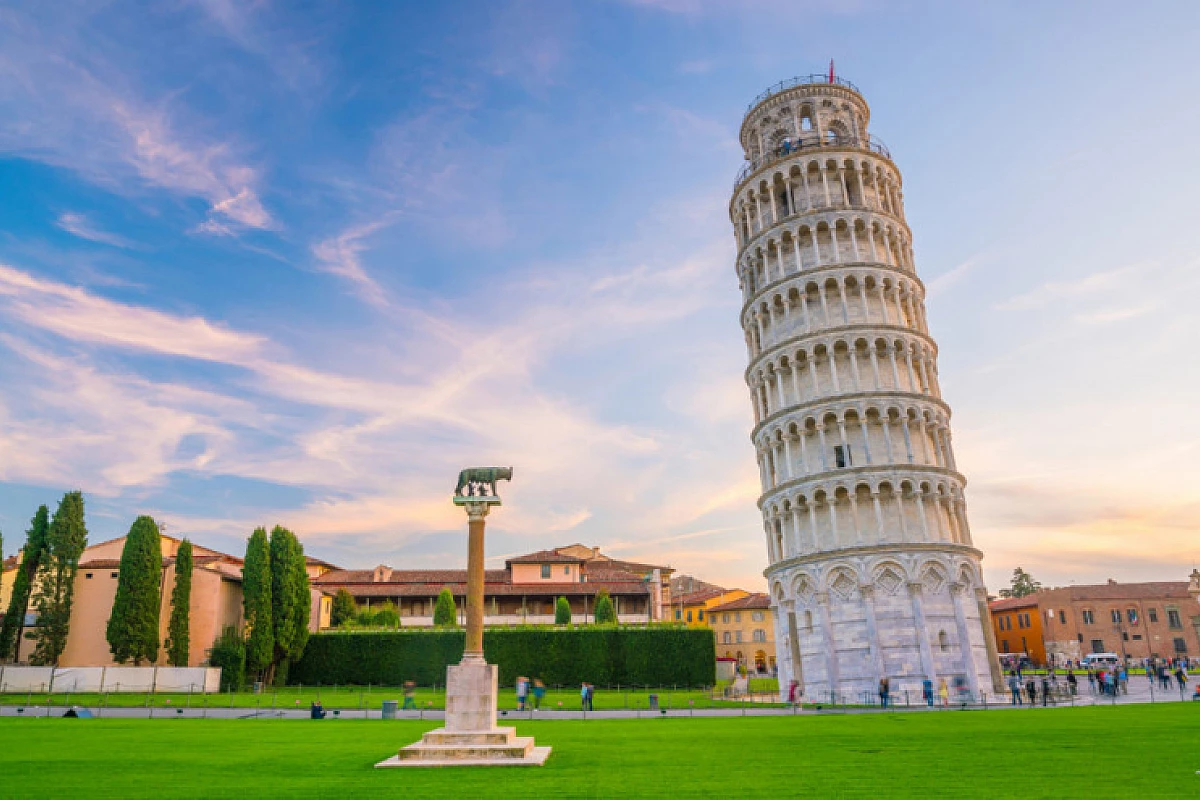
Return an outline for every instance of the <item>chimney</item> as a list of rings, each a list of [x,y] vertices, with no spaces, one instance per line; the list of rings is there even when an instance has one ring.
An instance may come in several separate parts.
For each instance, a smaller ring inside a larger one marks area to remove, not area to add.
[[[1107,580],[1107,584],[1111,586],[1113,586],[1117,585],[1117,581],[1115,581],[1115,580],[1111,578]]]
[[[598,558],[600,554],[600,549],[597,545],[592,547],[593,558]]]

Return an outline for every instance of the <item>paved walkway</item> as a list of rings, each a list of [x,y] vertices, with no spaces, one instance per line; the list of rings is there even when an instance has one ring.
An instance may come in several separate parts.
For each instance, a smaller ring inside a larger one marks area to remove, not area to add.
[[[629,719],[669,717],[810,716],[837,714],[909,713],[942,713],[961,710],[957,705],[930,708],[916,703],[906,706],[902,702],[885,711],[876,707],[848,706],[825,706],[819,709],[770,707],[748,702],[743,707],[710,709],[608,710],[585,712],[568,710],[526,711],[502,711],[497,720],[502,723],[534,720]],[[202,708],[88,707],[94,716],[112,718],[148,718],[169,719],[192,718],[248,719],[306,719],[310,716],[308,708],[266,709],[215,707]],[[1152,693],[1148,680],[1130,681],[1129,693],[1114,698],[1091,693],[1085,681],[1080,686],[1081,694],[1073,699],[1049,704],[1051,708],[1069,706],[1118,705],[1190,701],[1190,692],[1182,698],[1178,691],[1163,692],[1155,686]],[[0,717],[62,716],[67,708],[60,705],[49,706],[0,705]],[[382,710],[375,709],[327,709],[327,720],[346,719],[382,719]],[[972,705],[966,709],[978,711],[1031,710],[1026,697],[1024,706],[1013,706],[1007,693],[1001,702],[989,702],[986,706]],[[442,710],[424,711],[396,711],[396,719],[441,721],[445,718]]]

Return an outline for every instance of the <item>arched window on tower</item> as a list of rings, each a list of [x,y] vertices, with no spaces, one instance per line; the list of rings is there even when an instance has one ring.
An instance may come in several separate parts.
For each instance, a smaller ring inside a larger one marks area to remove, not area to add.
[[[950,648],[949,638],[946,632],[943,630],[939,631],[938,638],[939,647],[942,652],[948,652]]]

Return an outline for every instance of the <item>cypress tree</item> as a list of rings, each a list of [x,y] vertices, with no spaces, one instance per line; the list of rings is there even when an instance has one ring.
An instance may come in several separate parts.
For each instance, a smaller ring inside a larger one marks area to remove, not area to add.
[[[287,665],[300,657],[307,643],[309,633],[308,626],[311,614],[311,597],[303,547],[292,532],[278,525],[272,530],[269,543],[271,570],[272,602],[272,618],[274,630],[274,649],[269,678],[286,679]]]
[[[19,659],[18,643],[20,642],[29,605],[31,589],[41,561],[45,556],[49,525],[49,512],[46,505],[41,505],[32,519],[18,569],[14,578],[12,594],[0,631],[0,658],[15,660]]]
[[[117,590],[107,628],[107,637],[114,660],[121,664],[132,660],[135,666],[140,666],[142,661],[154,662],[158,656],[162,569],[161,536],[157,525],[151,517],[143,515],[135,520],[126,538],[120,562]]]
[[[434,609],[433,622],[435,627],[443,628],[456,627],[457,623],[457,610],[451,590],[444,587],[439,594]]]
[[[74,491],[64,495],[49,525],[46,551],[39,565],[35,606],[37,610],[39,624],[35,634],[36,646],[30,660],[33,665],[56,666],[67,642],[76,574],[80,557],[87,544],[87,533],[82,492]]]
[[[594,617],[596,624],[617,624],[617,618],[614,605],[606,589],[601,589],[597,594],[595,602]]]
[[[341,587],[336,594],[332,603],[330,622],[331,626],[336,628],[353,619],[358,611],[353,597],[347,589]]]
[[[260,674],[270,667],[274,652],[274,633],[272,619],[272,600],[271,571],[268,539],[265,529],[260,527],[255,530],[249,539],[243,566],[243,595],[244,617],[248,632],[245,658],[247,671],[255,675]]]
[[[571,621],[571,610],[567,598],[561,596],[556,600],[555,615],[555,625],[568,625]]]
[[[166,645],[170,665],[176,667],[187,667],[189,662],[190,626],[190,599],[193,564],[193,547],[189,540],[185,539],[179,545],[175,559],[175,581],[172,593],[172,608]]]

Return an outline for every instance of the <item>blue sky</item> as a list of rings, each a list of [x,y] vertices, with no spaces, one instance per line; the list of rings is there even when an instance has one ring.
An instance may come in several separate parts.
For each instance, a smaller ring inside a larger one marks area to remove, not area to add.
[[[237,553],[254,525],[281,522],[299,532],[309,552],[349,566],[425,567],[462,561],[464,521],[447,500],[457,469],[470,463],[513,463],[517,474],[489,528],[494,558],[576,540],[730,584],[758,588],[765,563],[733,257],[727,198],[742,157],[735,136],[748,101],[776,80],[837,66],[873,104],[872,132],[888,144],[905,177],[905,198],[963,470],[973,531],[994,588],[1019,564],[1047,582],[1182,578],[1199,558],[1197,292],[1196,208],[1200,7],[1187,3],[716,2],[677,0],[545,3],[342,4],[181,0],[169,3],[9,3],[0,9],[0,528],[12,553],[36,506],[76,486],[87,492],[93,541],[123,534],[139,512],[164,520],[169,532]]]

